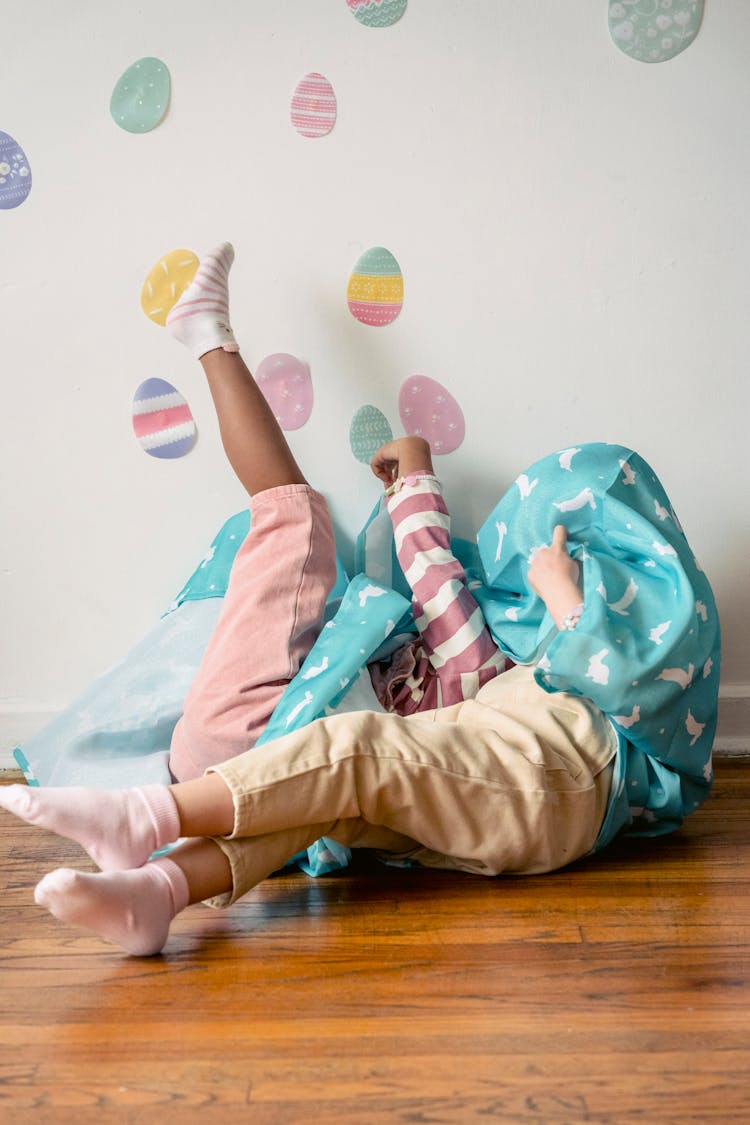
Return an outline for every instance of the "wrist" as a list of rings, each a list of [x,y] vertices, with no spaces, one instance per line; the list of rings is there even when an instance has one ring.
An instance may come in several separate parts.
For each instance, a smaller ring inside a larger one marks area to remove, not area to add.
[[[565,624],[566,620],[581,616],[583,605],[583,596],[579,588],[574,583],[566,584],[544,598],[545,604],[558,629],[571,629],[571,624]]]
[[[424,438],[412,437],[404,440],[402,447],[399,451],[399,476],[406,477],[415,472],[434,472],[429,444]]]
[[[416,488],[424,481],[429,480],[440,487],[438,479],[432,470],[428,469],[416,469],[409,473],[399,476],[385,491],[386,497],[390,497],[401,492],[405,487]],[[428,491],[435,491],[432,487]]]
[[[580,602],[569,611],[562,619],[558,626],[560,631],[572,631],[576,629],[580,620],[584,607],[583,602]]]

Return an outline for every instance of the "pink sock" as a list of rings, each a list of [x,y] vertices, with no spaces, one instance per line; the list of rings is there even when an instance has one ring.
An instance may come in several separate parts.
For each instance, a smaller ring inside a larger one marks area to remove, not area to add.
[[[181,869],[171,860],[162,858],[132,871],[99,873],[93,874],[62,868],[47,874],[36,887],[34,900],[60,920],[90,929],[134,955],[146,956],[158,953],[166,943],[172,919],[189,904],[189,892],[187,880]]]
[[[176,804],[168,786],[153,785],[123,790],[102,790],[90,788],[39,788],[17,784],[6,787],[0,786],[0,806],[30,823],[43,827],[80,844],[102,870],[115,871],[141,867],[153,852],[178,839],[180,835],[180,821]]]
[[[221,348],[229,352],[239,352],[229,320],[228,274],[235,256],[231,243],[222,243],[202,259],[192,283],[185,291],[169,313],[166,323],[170,333],[188,348],[197,360],[208,351]]]

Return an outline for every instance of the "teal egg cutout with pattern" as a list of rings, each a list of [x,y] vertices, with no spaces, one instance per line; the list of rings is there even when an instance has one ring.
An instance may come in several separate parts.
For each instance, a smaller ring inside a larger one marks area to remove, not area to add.
[[[171,81],[168,69],[162,60],[152,57],[144,57],[133,64],[125,71],[116,84],[110,100],[110,112],[115,123],[125,131],[138,134],[147,132],[158,126],[167,112],[171,89]]]
[[[349,437],[351,451],[356,460],[364,464],[369,464],[378,448],[393,438],[392,430],[384,414],[374,406],[368,404],[359,408],[354,415],[350,424]]]
[[[407,0],[346,0],[347,5],[357,20],[365,26],[372,28],[382,28],[390,26],[399,21],[406,10]]]

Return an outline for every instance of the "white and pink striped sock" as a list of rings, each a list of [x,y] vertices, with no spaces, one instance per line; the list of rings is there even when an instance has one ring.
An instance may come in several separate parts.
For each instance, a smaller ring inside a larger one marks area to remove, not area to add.
[[[234,250],[230,243],[226,242],[221,244],[203,258],[192,282],[169,313],[166,324],[171,334],[188,348],[197,360],[208,351],[221,348],[228,352],[239,352],[239,347],[235,340],[229,319],[228,277],[234,258]]]

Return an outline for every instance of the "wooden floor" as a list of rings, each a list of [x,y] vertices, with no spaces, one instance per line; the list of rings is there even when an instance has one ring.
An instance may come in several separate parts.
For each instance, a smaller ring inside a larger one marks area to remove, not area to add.
[[[0,813],[0,862],[2,867],[0,1119],[4,1122],[253,1123],[265,1125],[489,1122],[592,1125],[750,1122],[750,761],[719,761],[715,796],[678,834],[658,843],[618,845],[599,858],[547,877],[494,879],[361,865],[344,874],[314,881],[301,874],[275,877],[225,913],[194,907],[177,919],[165,955],[136,960],[54,921],[33,904],[32,887],[43,872],[63,863],[90,867],[75,847]]]

